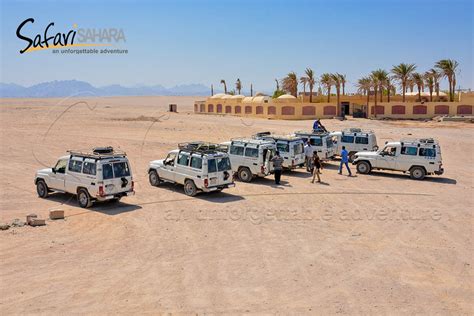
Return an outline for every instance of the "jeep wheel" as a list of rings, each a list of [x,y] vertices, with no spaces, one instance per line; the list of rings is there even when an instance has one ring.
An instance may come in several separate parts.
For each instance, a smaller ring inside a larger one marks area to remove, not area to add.
[[[77,198],[79,206],[83,208],[88,208],[92,206],[92,200],[89,194],[86,189],[80,189],[77,194]]]
[[[420,180],[424,179],[424,178],[426,174],[425,170],[421,167],[412,167],[410,171],[410,176],[411,178],[416,180]]]
[[[36,185],[37,191],[38,196],[42,198],[46,198],[48,195],[48,188],[44,180],[39,180]]]
[[[369,163],[365,161],[361,161],[357,163],[357,172],[361,174],[369,174],[371,171],[371,167]]]
[[[193,181],[191,180],[186,180],[184,186],[184,191],[186,195],[191,196],[195,196],[197,193],[197,189]]]
[[[158,174],[155,170],[153,170],[149,172],[149,181],[152,186],[157,186],[161,183],[160,178]]]
[[[252,173],[248,168],[244,167],[239,169],[238,174],[239,179],[244,182],[251,182],[251,181],[253,177]]]

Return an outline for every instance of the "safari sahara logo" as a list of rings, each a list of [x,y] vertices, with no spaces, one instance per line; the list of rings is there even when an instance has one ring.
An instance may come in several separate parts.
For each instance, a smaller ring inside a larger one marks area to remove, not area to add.
[[[77,24],[73,24],[73,28],[65,33],[61,32],[54,32],[53,29],[55,23],[51,22],[45,27],[44,32],[31,36],[28,32],[28,25],[35,22],[34,18],[29,18],[20,23],[16,31],[16,34],[18,38],[26,42],[24,48],[20,50],[20,54],[27,52],[51,49],[57,49],[75,47],[109,46],[126,41],[125,35],[122,29],[112,28],[104,28],[100,29],[92,28],[78,28]]]

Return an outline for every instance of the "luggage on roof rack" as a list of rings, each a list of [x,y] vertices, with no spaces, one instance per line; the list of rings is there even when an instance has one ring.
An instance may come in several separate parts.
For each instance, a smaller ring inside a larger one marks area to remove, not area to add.
[[[191,142],[179,143],[178,146],[179,149],[185,151],[204,153],[210,153],[225,152],[224,146],[219,144],[207,142],[199,141],[194,141],[196,142]]]
[[[91,150],[92,151],[72,150],[67,150],[68,153],[73,156],[88,157],[96,159],[108,158],[117,157],[126,157],[126,152],[119,150],[114,149],[112,146],[107,146],[105,147],[96,147]]]

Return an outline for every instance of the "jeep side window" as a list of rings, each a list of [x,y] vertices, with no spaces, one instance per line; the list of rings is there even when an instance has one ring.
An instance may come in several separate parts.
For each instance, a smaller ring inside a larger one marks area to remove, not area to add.
[[[254,148],[251,148],[247,147],[246,149],[245,147],[245,156],[248,157],[258,158],[258,149]]]
[[[173,153],[171,154],[172,153],[168,154],[168,155],[164,161],[164,164],[167,165],[173,166],[174,165],[174,161],[176,156],[177,155]]]
[[[230,161],[228,157],[223,157],[225,158],[219,158],[217,159],[217,163],[218,171],[226,171],[231,170],[231,165]]]
[[[64,174],[66,169],[67,164],[67,160],[59,160],[56,165],[55,167],[55,171],[58,173],[60,173]]]
[[[191,159],[191,167],[197,169],[202,169],[202,158],[194,156],[192,156]]]
[[[310,144],[313,146],[322,146],[322,139],[320,138],[313,138],[311,139],[310,140]]]
[[[92,175],[96,175],[96,163],[90,162],[84,162],[83,169],[83,173],[85,174]]]
[[[294,144],[293,147],[294,154],[300,154],[304,152],[304,145],[301,143],[296,143],[298,144]]]
[[[401,154],[403,155],[407,155],[416,156],[417,154],[417,148],[415,147],[408,147],[405,146],[401,147]]]
[[[74,172],[78,172],[79,174],[82,170],[82,161],[76,160],[71,160],[73,159],[69,160],[69,166],[68,170]]]
[[[215,173],[217,171],[216,160],[214,159],[209,159],[208,162],[208,173]]]
[[[114,163],[113,166],[114,176],[117,178],[123,177],[130,176],[130,170],[127,163],[125,162],[117,162],[119,163]]]
[[[367,145],[369,143],[368,138],[369,137],[356,137],[355,142],[357,144],[363,144]]]
[[[287,143],[277,143],[277,150],[281,152],[289,152],[289,144]]]
[[[326,140],[326,146],[329,148],[333,147],[333,141],[329,136]]]
[[[189,164],[189,154],[184,153],[180,153],[178,157],[178,163],[179,165],[188,166]]]
[[[431,157],[432,158],[436,157],[436,152],[434,148],[420,148],[419,151],[419,156],[427,157]]]
[[[244,153],[244,147],[236,146],[232,145],[230,148],[230,154],[234,155],[238,155],[242,156]]]
[[[354,136],[351,136],[346,135],[342,136],[341,142],[344,143],[353,143],[354,141]]]
[[[386,147],[383,149],[383,153],[386,155],[391,156],[395,156],[396,152],[396,147]]]
[[[110,164],[103,164],[102,167],[103,179],[105,180],[114,178],[113,177],[113,172],[112,165]]]

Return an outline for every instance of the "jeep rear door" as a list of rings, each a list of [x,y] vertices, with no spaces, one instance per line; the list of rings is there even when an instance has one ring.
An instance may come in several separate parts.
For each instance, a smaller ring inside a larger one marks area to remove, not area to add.
[[[130,167],[127,160],[110,160],[102,162],[102,171],[103,189],[105,195],[110,195],[130,191],[132,188],[132,179]]]

